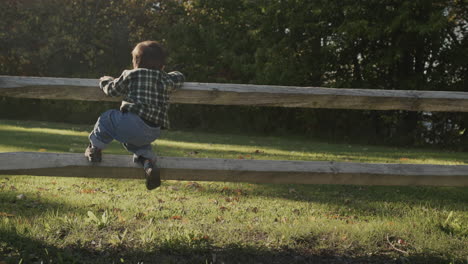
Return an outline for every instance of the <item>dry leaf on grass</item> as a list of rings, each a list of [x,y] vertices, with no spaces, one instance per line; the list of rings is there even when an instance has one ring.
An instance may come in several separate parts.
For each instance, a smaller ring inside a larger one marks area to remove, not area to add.
[[[8,213],[4,212],[0,212],[0,216],[3,217],[14,217],[15,215]]]

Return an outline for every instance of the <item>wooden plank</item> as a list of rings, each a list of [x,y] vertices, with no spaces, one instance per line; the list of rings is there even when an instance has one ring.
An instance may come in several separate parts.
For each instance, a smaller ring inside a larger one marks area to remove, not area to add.
[[[432,165],[410,164],[380,164],[310,161],[285,161],[251,160],[207,159],[198,158],[160,157],[158,163],[161,169],[161,178],[167,180],[214,181],[289,184],[342,184],[365,185],[394,185],[445,186],[468,186],[468,165]],[[0,175],[31,175],[77,177],[114,178],[143,178],[143,170],[132,162],[130,156],[116,155],[104,155],[102,163],[92,164],[87,161],[82,154],[62,153],[15,152],[11,153],[0,153]]]
[[[200,83],[187,82],[182,89],[175,91],[172,97],[172,103],[193,104],[236,105],[318,108],[380,110],[438,111],[468,112],[468,92],[424,91],[396,90],[328,88],[314,87],[304,87],[234,84]],[[94,79],[35,77],[5,76],[0,76],[0,96],[47,99],[58,99],[100,101],[119,101],[119,98],[105,96],[98,88],[98,80]]]

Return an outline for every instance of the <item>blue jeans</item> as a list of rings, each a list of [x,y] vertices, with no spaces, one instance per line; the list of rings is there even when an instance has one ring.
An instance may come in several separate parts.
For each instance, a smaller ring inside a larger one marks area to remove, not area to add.
[[[147,159],[155,160],[156,156],[152,150],[151,143],[159,137],[161,132],[159,127],[153,127],[148,125],[137,115],[129,112],[123,113],[121,111],[113,109],[105,112],[98,119],[93,130],[89,135],[89,139],[92,145],[100,149],[105,149],[108,144],[114,139],[122,143],[125,148],[136,156],[142,156]]]

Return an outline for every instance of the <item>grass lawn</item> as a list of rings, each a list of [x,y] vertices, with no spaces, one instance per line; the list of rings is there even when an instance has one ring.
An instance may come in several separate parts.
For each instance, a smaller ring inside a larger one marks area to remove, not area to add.
[[[287,185],[205,182],[164,181],[161,188],[150,192],[145,189],[143,180],[46,177],[18,175],[12,176],[0,175],[0,263],[142,263],[468,263],[468,188],[442,187],[403,187],[320,185]],[[303,160],[328,160],[358,162],[397,163],[468,164],[468,153],[446,152],[434,149],[408,149],[387,147],[343,144],[330,144],[296,138],[288,138],[217,134],[196,132],[168,131],[154,145],[160,156],[174,156],[246,159]],[[82,153],[87,144],[87,136],[92,126],[37,122],[0,120],[0,152],[26,151],[69,152]],[[118,143],[114,143],[104,152],[114,154],[128,154]]]

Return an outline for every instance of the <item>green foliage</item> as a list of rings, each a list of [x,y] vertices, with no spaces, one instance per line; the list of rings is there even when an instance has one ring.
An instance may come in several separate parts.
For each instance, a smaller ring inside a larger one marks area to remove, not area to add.
[[[110,214],[106,211],[105,210],[100,218],[99,218],[91,211],[89,211],[87,212],[88,218],[86,218],[86,222],[89,223],[95,224],[99,229],[101,229],[109,225],[111,221],[111,219],[108,214]],[[126,232],[123,233],[125,234],[121,237],[118,238],[121,238],[123,240],[125,236]]]
[[[454,212],[452,211],[451,210],[444,222],[440,224],[440,228],[445,232],[452,235],[458,235],[468,237],[468,226],[465,224],[467,219],[461,220],[463,219],[455,216],[454,217]]]

